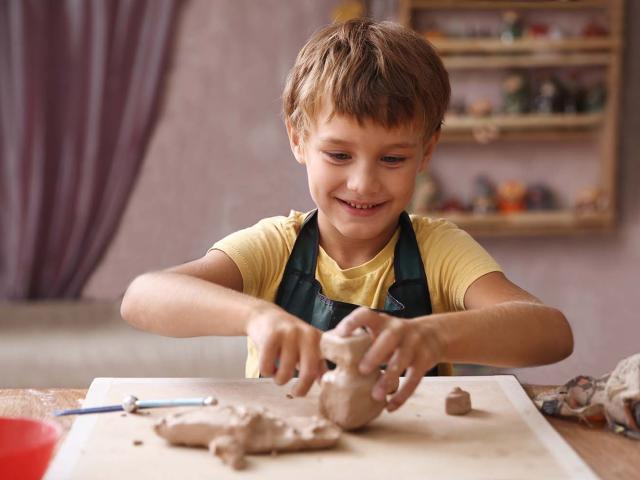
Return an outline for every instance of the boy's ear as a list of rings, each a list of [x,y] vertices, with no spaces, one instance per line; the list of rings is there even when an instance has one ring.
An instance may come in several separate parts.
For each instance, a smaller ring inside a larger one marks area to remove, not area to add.
[[[300,134],[297,130],[291,123],[288,118],[285,123],[286,123],[286,127],[291,149],[294,156],[297,162],[303,165],[305,164],[304,155],[304,151],[303,147],[302,138]]]
[[[423,152],[423,156],[420,163],[418,172],[421,172],[428,166],[440,137],[441,131],[439,128],[427,141],[425,141]]]

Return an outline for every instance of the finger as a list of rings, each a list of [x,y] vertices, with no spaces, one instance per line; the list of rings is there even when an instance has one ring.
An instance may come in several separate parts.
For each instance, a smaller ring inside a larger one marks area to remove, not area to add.
[[[299,378],[293,390],[293,394],[296,396],[304,396],[309,390],[320,373],[322,360],[319,348],[309,345],[301,349],[300,361]]]
[[[263,376],[268,377],[273,376],[276,370],[276,360],[277,360],[280,348],[280,338],[276,335],[270,335],[265,343],[261,348],[259,364],[260,372]]]
[[[359,307],[343,319],[334,330],[337,335],[342,336],[350,336],[357,328],[366,327],[375,335],[380,331],[386,320],[382,315],[365,307]]]
[[[290,340],[286,340],[283,344],[280,355],[279,364],[274,379],[276,384],[281,385],[285,384],[293,377],[296,365],[298,361],[298,347],[295,341]]]
[[[396,394],[392,397],[390,399],[387,405],[387,410],[391,412],[397,409],[404,404],[407,399],[412,395],[422,379],[425,372],[426,372],[427,368],[418,367],[414,365],[408,369],[407,375],[402,386]]]
[[[401,374],[411,363],[414,354],[413,350],[404,344],[400,349],[396,350],[387,366],[386,370],[376,383],[373,390],[372,395],[374,399],[380,401],[386,398],[387,394],[394,392],[398,389],[399,383],[399,378]]]
[[[389,358],[398,347],[401,341],[401,336],[397,331],[388,329],[382,332],[375,340],[360,362],[359,367],[360,372],[365,375],[371,373]]]

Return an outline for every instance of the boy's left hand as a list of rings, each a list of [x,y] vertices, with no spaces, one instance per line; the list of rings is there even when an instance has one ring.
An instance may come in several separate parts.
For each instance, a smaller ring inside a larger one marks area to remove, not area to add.
[[[388,366],[372,390],[373,398],[380,401],[395,390],[399,383],[399,376],[406,370],[406,379],[402,386],[389,400],[387,410],[391,412],[400,407],[413,393],[426,372],[441,360],[442,345],[435,329],[428,323],[394,317],[364,307],[360,307],[344,318],[334,330],[338,335],[348,336],[359,327],[365,327],[375,340],[361,361],[359,367],[361,374],[369,374],[386,362]]]

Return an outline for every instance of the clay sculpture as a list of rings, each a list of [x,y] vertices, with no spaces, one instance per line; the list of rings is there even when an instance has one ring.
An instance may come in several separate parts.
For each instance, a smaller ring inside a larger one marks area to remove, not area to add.
[[[450,415],[464,415],[470,412],[472,408],[471,403],[470,394],[459,387],[455,387],[446,397],[445,408],[446,413]]]
[[[317,416],[280,418],[263,407],[237,406],[226,405],[195,409],[166,416],[158,421],[154,427],[156,433],[167,440],[170,444],[194,447],[205,447],[225,463],[235,469],[242,469],[245,464],[244,454],[272,453],[279,451],[293,451],[307,449],[321,449],[331,447],[336,444],[341,434],[340,428],[326,419]]]
[[[364,426],[379,415],[386,405],[386,401],[378,401],[372,398],[371,394],[373,387],[380,375],[379,369],[367,375],[362,375],[358,369],[358,364],[372,343],[371,337],[365,331],[359,331],[348,337],[342,337],[329,330],[322,335],[320,346],[323,357],[335,363],[336,368],[325,373],[321,380],[321,390],[319,402],[320,413],[346,430],[351,430]]]

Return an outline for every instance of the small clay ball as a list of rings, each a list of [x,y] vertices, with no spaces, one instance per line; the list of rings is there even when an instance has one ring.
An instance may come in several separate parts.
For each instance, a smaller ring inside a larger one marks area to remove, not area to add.
[[[470,412],[472,408],[471,403],[470,394],[459,387],[455,387],[446,397],[445,408],[446,413],[450,415],[464,415]]]

